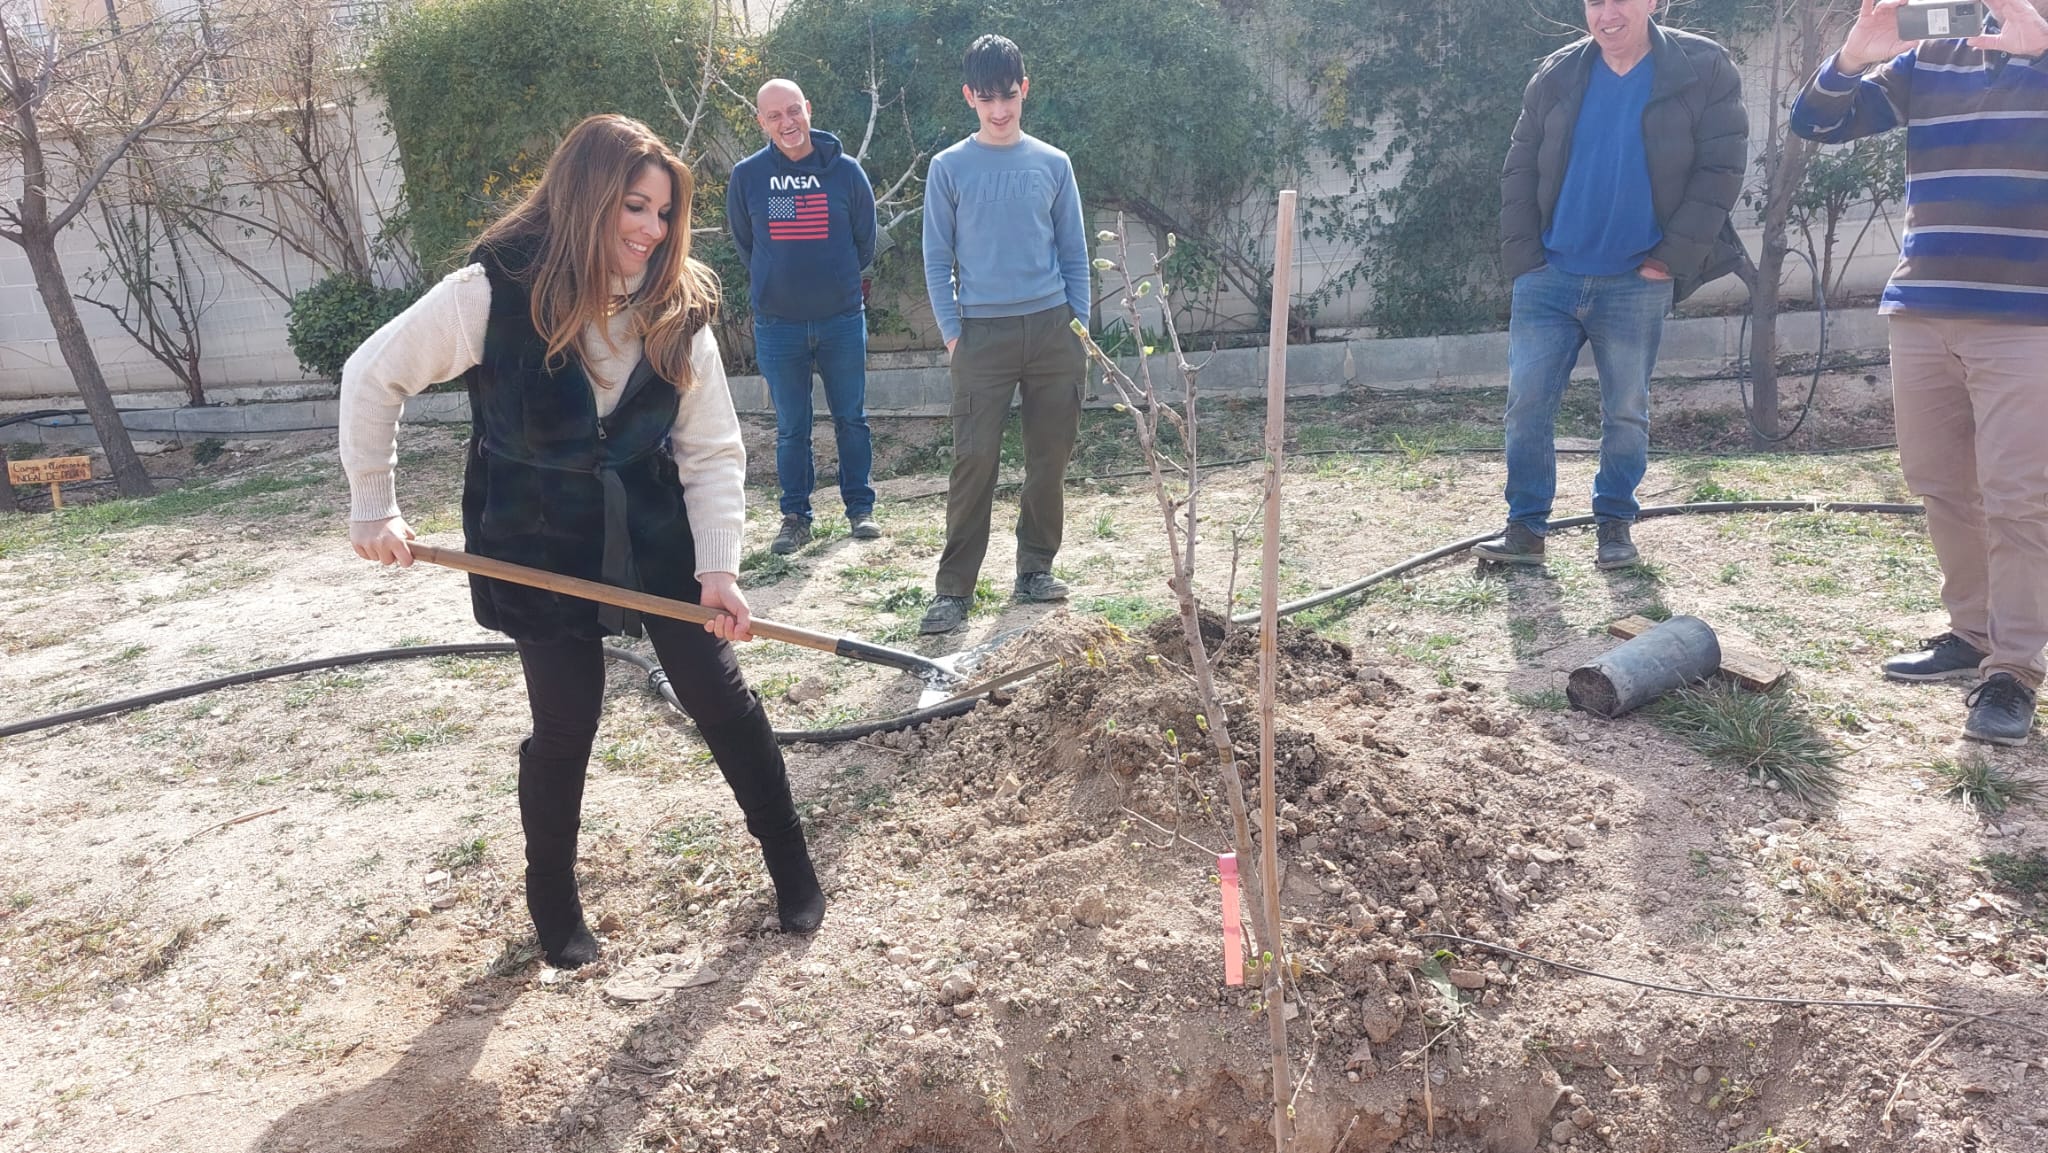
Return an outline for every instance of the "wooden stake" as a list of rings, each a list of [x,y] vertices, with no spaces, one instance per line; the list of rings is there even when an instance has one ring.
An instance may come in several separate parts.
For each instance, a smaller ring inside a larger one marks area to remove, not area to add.
[[[63,507],[61,496],[61,484],[54,482],[50,485],[53,511],[61,510]]]
[[[1281,474],[1285,431],[1287,345],[1296,191],[1280,191],[1269,334],[1268,405],[1265,441],[1266,458],[1261,606],[1260,732],[1262,833],[1261,870],[1267,910],[1276,932],[1268,944],[1272,957],[1266,968],[1267,1009],[1272,1050],[1274,1095],[1273,1131],[1277,1150],[1285,1148],[1292,1135],[1287,1109],[1291,1087],[1285,1021],[1286,991],[1284,946],[1280,936],[1275,720],[1278,650],[1277,644]]]

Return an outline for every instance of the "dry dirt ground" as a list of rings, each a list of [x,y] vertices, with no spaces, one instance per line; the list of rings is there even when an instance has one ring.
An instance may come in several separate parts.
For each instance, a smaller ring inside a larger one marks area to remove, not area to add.
[[[581,874],[605,960],[570,974],[538,962],[522,904],[512,749],[526,727],[515,667],[496,656],[398,661],[259,683],[0,741],[0,1147],[37,1151],[1246,1150],[1270,1147],[1267,1022],[1256,991],[1223,985],[1215,852],[1229,841],[1215,755],[1197,726],[1150,496],[1117,476],[1073,485],[1062,571],[1080,591],[1066,608],[1010,606],[1001,533],[970,628],[932,652],[1025,630],[991,655],[990,670],[1058,654],[1066,665],[961,719],[836,746],[792,748],[790,762],[832,906],[815,938],[762,932],[771,892],[736,810],[691,729],[616,665],[587,797]],[[1645,521],[1642,568],[1596,573],[1589,535],[1560,533],[1548,573],[1488,574],[1459,557],[1297,618],[1285,637],[1277,730],[1294,1116],[1301,1150],[2039,1150],[2048,1147],[2048,814],[2023,791],[2043,781],[2048,744],[1985,752],[1957,742],[1963,690],[1882,683],[1873,662],[1941,627],[1933,561],[1917,519],[1796,513]],[[384,647],[481,640],[456,573],[376,570],[347,554],[332,445],[310,436],[193,464],[191,445],[151,460],[184,483],[160,498],[0,517],[0,723],[284,661]],[[1350,397],[1295,408],[1282,591],[1324,588],[1499,522],[1499,455],[1449,451],[1497,438],[1498,394],[1424,399]],[[753,551],[746,578],[758,613],[819,629],[909,642],[941,540],[944,445],[929,421],[884,428],[883,540],[856,543],[836,529],[789,561]],[[1805,751],[1792,768],[1709,754],[1671,711],[1603,722],[1563,708],[1565,673],[1609,645],[1607,621],[1640,612],[1688,612],[1794,668],[1793,685],[1738,748]],[[1658,442],[1645,499],[1904,498],[1893,453],[1720,458],[1742,435],[1726,384],[1659,387]],[[742,659],[783,727],[822,727],[908,708],[915,686],[885,671],[757,644]],[[444,430],[406,430],[400,493],[428,540],[453,546],[459,441]],[[1427,934],[1448,932],[1635,979],[1745,996],[1954,1005],[2036,1030],[1923,1012],[1699,999],[1580,975]],[[1232,531],[1255,512],[1259,476],[1243,465],[1216,471],[1201,501],[1204,596],[1223,603]],[[1882,380],[1831,376],[1800,448],[1885,440]],[[1237,630],[1220,658],[1240,751],[1256,748],[1254,638]],[[1091,413],[1077,473],[1131,469],[1128,426]],[[1218,404],[1208,442],[1218,457],[1256,455],[1257,414]],[[2023,794],[1998,812],[1947,795],[1974,770]],[[1833,767],[1836,795],[1810,805],[1781,788],[1804,766]],[[1560,509],[1583,508],[1591,458],[1562,462]],[[759,551],[776,527],[772,488],[754,491],[748,540]],[[765,430],[753,429],[756,480],[772,484]],[[1595,432],[1580,388],[1564,431]]]

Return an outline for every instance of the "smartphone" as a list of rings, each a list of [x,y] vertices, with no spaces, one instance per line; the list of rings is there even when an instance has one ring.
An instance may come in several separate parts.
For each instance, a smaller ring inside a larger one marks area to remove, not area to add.
[[[1978,0],[1932,0],[1932,2],[1908,3],[1896,11],[1898,36],[1903,40],[1966,38],[1983,35],[1984,7]]]

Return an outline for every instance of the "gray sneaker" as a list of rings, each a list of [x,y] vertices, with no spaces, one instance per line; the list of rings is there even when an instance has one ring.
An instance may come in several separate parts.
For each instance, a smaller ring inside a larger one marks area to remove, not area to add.
[[[1519,522],[1510,522],[1502,535],[1479,543],[1472,548],[1473,554],[1485,561],[1510,564],[1541,565],[1545,563],[1545,538]]]
[[[2036,692],[2008,673],[1993,673],[1967,695],[1966,700],[1969,710],[1963,732],[1964,738],[2008,746],[2020,745],[2026,742],[2034,721],[2037,703]]]
[[[882,535],[882,529],[870,513],[849,514],[850,534],[853,539],[862,540],[879,539]]]
[[[795,514],[785,514],[781,526],[770,547],[772,554],[787,555],[794,552],[812,539],[813,533],[812,523],[808,518]]]
[[[1895,655],[1883,661],[1882,672],[1886,679],[1905,682],[1927,682],[1974,679],[1986,654],[1970,645],[1951,631],[1923,641],[1920,651]]]
[[[1597,527],[1598,545],[1596,555],[1596,570],[1611,570],[1629,567],[1638,563],[1640,559],[1639,551],[1630,539],[1631,523],[1626,521],[1613,520],[1599,523]]]
[[[1016,600],[1024,602],[1048,602],[1064,600],[1070,595],[1070,588],[1068,584],[1046,572],[1019,573],[1015,582],[1013,595]]]
[[[969,597],[940,595],[932,601],[922,619],[919,628],[921,634],[938,634],[950,632],[960,627],[967,617],[971,602]]]

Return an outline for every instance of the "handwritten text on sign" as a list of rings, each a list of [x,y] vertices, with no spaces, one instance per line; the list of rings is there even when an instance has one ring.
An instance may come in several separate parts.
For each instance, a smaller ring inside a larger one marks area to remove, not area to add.
[[[20,485],[85,482],[92,479],[91,458],[83,456],[13,461],[8,462],[8,478],[11,483]]]

